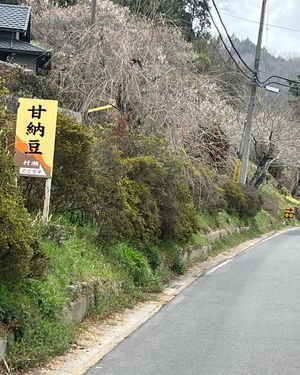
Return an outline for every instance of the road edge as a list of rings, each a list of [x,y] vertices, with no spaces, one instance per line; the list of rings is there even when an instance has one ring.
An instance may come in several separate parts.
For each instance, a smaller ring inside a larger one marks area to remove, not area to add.
[[[157,300],[148,302],[140,303],[131,310],[126,309],[122,315],[119,323],[110,327],[101,336],[96,344],[83,351],[74,352],[75,358],[71,358],[59,368],[49,368],[41,373],[44,375],[83,375],[106,355],[125,339],[145,323],[185,289],[214,268],[222,263],[234,258],[246,251],[249,251],[257,245],[284,233],[290,231],[297,229],[297,227],[293,227],[280,230],[274,230],[258,237],[247,241],[214,257],[209,257],[207,261],[196,263],[191,266],[185,274],[177,278],[161,292],[157,294]],[[99,323],[99,326],[107,327],[105,323]]]

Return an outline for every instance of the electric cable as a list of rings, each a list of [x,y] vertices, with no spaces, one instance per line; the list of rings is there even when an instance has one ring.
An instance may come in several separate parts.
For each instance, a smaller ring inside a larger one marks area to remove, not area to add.
[[[215,9],[219,19],[224,29],[228,39],[232,47],[241,61],[248,70],[252,73],[254,73],[253,70],[244,60],[235,46],[230,36],[222,18],[217,6],[214,0],[211,0],[213,5]],[[205,0],[205,2],[207,6],[207,2]]]
[[[232,47],[241,61],[248,70],[254,74],[254,72],[244,60],[236,48],[229,34],[216,4],[214,0],[212,0],[215,9],[229,41]],[[275,78],[280,79],[286,81],[290,83],[294,83],[298,85],[300,84],[300,82],[284,77],[276,75],[273,75],[262,81],[259,80],[257,73],[255,73],[255,82],[258,86],[266,84],[275,83],[282,86],[286,87],[290,87],[289,85],[281,84],[283,83],[273,82],[268,82],[270,79]],[[209,13],[213,23],[218,32],[219,35],[226,49],[230,56],[238,67],[240,71],[241,70],[240,66],[238,64],[235,60],[223,39],[219,30],[213,18],[208,6],[207,0],[204,0],[208,13]],[[243,74],[247,76],[247,78],[253,81],[253,78],[246,75],[243,70]]]
[[[263,81],[259,81],[260,84],[264,84],[271,79],[275,78],[280,79],[286,81],[290,83],[300,84],[300,82],[298,81],[293,80],[288,78],[276,75],[273,75],[267,78],[267,79]]]
[[[223,37],[211,13],[208,5],[207,0],[204,0],[207,10],[214,25],[219,35],[221,41],[230,57],[233,61],[242,74],[248,79],[252,82],[253,81],[252,77],[251,77],[245,73],[243,69],[240,66],[231,53],[223,38]],[[252,72],[253,74],[253,71]]]
[[[291,86],[289,85],[284,84],[284,83],[273,81],[269,82],[267,82],[267,85],[276,84],[274,85],[279,85],[284,87],[291,88]],[[260,81],[259,83],[261,84]],[[263,87],[265,87],[264,85]],[[299,82],[298,83],[299,85]]]
[[[225,16],[242,20],[253,23],[258,24],[259,24],[259,21],[252,20],[250,19],[235,15],[231,14],[230,14],[222,9],[222,12]],[[267,23],[264,23],[264,26],[267,26],[273,28],[281,29],[290,31],[295,32],[300,32],[300,29],[291,28],[278,25],[269,24],[267,20]]]

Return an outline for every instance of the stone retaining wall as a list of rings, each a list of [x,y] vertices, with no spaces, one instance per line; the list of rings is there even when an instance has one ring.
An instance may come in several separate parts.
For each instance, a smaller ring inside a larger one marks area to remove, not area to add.
[[[108,284],[99,279],[95,278],[88,282],[83,282],[77,285],[72,285],[69,287],[70,301],[68,305],[65,309],[65,316],[78,323],[82,322],[84,319],[97,304],[101,303],[101,298],[99,298],[101,294],[106,295],[115,293],[122,288],[122,284],[116,283]],[[245,227],[241,228],[232,228],[224,229],[209,233],[206,236],[209,244],[201,248],[187,249],[182,257],[188,262],[198,259],[204,256],[208,256],[210,251],[212,250],[212,243],[227,235],[235,233],[239,233],[249,229],[249,227]]]
[[[79,323],[85,319],[95,306],[99,305],[104,298],[108,298],[119,291],[123,287],[122,283],[118,282],[103,281],[102,279],[94,278],[87,282],[83,282],[79,284],[69,286],[69,292],[70,300],[64,311],[66,317],[74,322]],[[240,228],[230,228],[208,233],[206,236],[209,244],[201,248],[191,248],[184,250],[183,257],[185,261],[190,262],[208,256],[210,251],[212,250],[212,243],[227,235],[235,233],[240,233],[250,229],[249,227],[244,227]],[[7,334],[0,334],[0,361],[4,359],[7,348]]]
[[[77,285],[73,285],[69,286],[69,290],[70,300],[64,311],[66,317],[78,323],[82,322],[86,316],[90,313],[93,308],[100,305],[104,298],[110,298],[110,296],[114,295],[123,288],[123,282],[111,282],[100,280],[102,279],[94,278],[87,282],[83,282]]]
[[[0,360],[1,362],[4,358],[6,353],[7,347],[7,335],[5,334],[1,334],[0,332]]]
[[[190,248],[185,251],[183,255],[184,260],[188,262],[188,263],[198,259],[200,259],[204,257],[207,257],[212,249],[212,243],[228,235],[230,235],[236,233],[241,233],[246,231],[250,229],[250,227],[236,227],[232,228],[224,229],[212,232],[207,234],[206,237],[208,241],[208,245],[204,246],[200,248]]]

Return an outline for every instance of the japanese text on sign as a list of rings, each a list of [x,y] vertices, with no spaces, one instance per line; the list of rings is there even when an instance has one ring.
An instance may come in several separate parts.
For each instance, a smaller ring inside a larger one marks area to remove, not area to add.
[[[16,143],[15,147],[16,151],[15,158],[18,174],[22,176],[51,178],[52,174],[56,124],[57,112],[57,101],[51,100],[20,98],[17,118],[16,139]]]

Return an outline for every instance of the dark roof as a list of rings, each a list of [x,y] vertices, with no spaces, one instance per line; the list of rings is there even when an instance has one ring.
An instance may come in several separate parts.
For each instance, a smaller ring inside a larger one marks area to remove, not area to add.
[[[0,37],[0,51],[11,52],[16,52],[28,54],[41,55],[46,53],[47,51],[39,47],[38,47],[26,42],[18,40],[12,40],[14,41],[2,39]]]
[[[31,12],[31,8],[28,6],[11,5],[5,4],[0,4],[0,29],[17,31],[22,32],[27,31]]]

